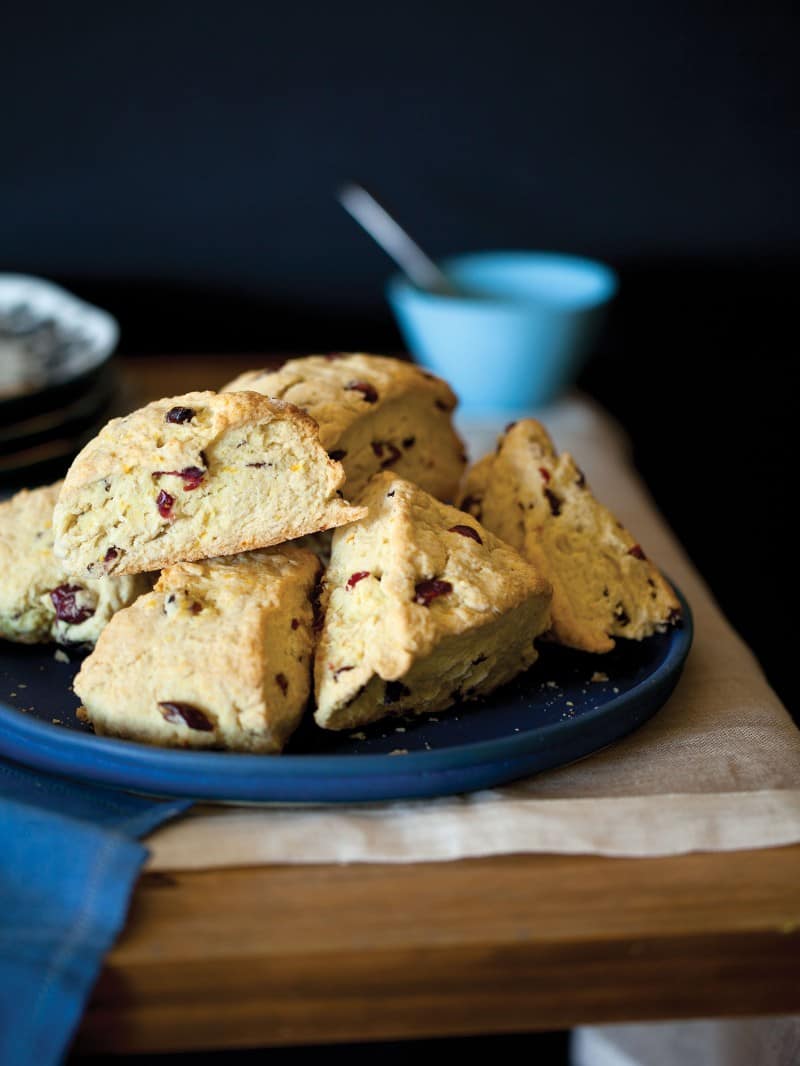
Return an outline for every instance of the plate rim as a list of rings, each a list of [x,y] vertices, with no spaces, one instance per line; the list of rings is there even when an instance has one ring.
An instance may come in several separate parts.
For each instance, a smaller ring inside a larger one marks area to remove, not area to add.
[[[579,722],[582,730],[590,730],[598,721],[617,716],[674,675],[676,684],[693,643],[694,621],[687,599],[674,582],[670,582],[682,605],[682,623],[669,631],[671,639],[662,662],[636,685],[573,719],[561,720],[505,736],[396,755],[388,753],[334,754],[281,754],[277,757],[252,753],[162,748],[128,740],[77,732],[32,717],[0,700],[0,754],[18,762],[22,761],[5,751],[6,726],[10,726],[12,740],[35,741],[37,754],[43,747],[47,753],[56,748],[68,754],[75,753],[115,772],[129,773],[142,767],[149,775],[158,772],[183,776],[207,774],[240,781],[256,775],[274,783],[284,778],[295,780],[310,776],[324,784],[345,777],[365,780],[378,774],[390,778],[406,778],[415,774],[444,773],[531,754],[575,730]],[[65,767],[54,772],[69,776],[72,771],[84,781],[88,778],[84,768]],[[108,787],[109,782],[90,775],[89,780]],[[643,719],[640,725],[660,709],[662,703]],[[36,766],[35,760],[21,765]]]

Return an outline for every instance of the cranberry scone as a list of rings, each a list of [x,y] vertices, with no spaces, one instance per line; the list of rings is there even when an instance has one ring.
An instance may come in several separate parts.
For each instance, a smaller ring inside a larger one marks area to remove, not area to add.
[[[91,721],[98,734],[128,738],[155,745],[186,748],[217,748],[260,753],[279,753],[298,724],[310,696],[314,616],[313,595],[319,572],[319,561],[308,551],[289,545],[200,562],[179,563],[164,570],[153,591],[113,618],[75,679],[74,687],[84,706],[80,716]]]
[[[408,481],[384,472],[373,477],[360,500],[368,509],[367,518],[334,533],[331,560],[323,587],[324,622],[315,663],[316,722],[324,728],[338,730],[360,726],[389,715],[426,713],[445,709],[458,700],[481,697],[529,667],[538,658],[533,640],[549,627],[550,586],[537,570],[468,515],[438,501]]]
[[[215,557],[268,546],[349,522],[364,513],[341,498],[345,472],[320,444],[316,423],[292,405],[251,392],[228,393],[196,392],[154,402],[122,419],[112,420],[80,453],[68,471],[54,514],[55,550],[72,572],[98,577],[105,573],[133,573],[164,568],[174,563]]]
[[[61,482],[29,491],[24,489],[0,505],[0,638],[27,644],[53,641],[63,644],[94,644],[102,630],[115,612],[128,605],[139,595],[152,587],[152,581],[146,575],[103,577],[93,580],[75,577],[54,554],[52,522],[54,507],[61,488]]]
[[[465,466],[464,446],[453,428],[452,413],[458,401],[445,381],[413,364],[389,357],[355,353],[294,358],[275,371],[261,370],[247,372],[225,386],[224,391],[251,390],[288,401],[304,410],[319,423],[321,442],[332,457],[342,462],[346,475],[346,491],[350,499],[357,497],[373,474],[384,469],[412,481],[441,500],[454,501]]]
[[[553,587],[551,637],[564,645],[598,654],[612,650],[616,637],[641,640],[680,621],[680,604],[673,591],[630,532],[593,496],[584,476],[569,453],[558,455],[545,428],[535,419],[524,419],[511,425],[501,437],[496,452],[480,460],[467,472],[460,506],[520,552],[549,579]]]

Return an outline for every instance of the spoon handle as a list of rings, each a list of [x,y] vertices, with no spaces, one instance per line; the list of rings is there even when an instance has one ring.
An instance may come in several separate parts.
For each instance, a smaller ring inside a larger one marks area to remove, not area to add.
[[[355,183],[347,183],[338,191],[338,200],[347,211],[401,268],[417,288],[437,293],[455,295],[454,286],[440,269],[388,212],[366,189]]]

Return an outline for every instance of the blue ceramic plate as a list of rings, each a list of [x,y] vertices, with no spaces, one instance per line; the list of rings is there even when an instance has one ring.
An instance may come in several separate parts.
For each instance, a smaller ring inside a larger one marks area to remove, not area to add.
[[[26,647],[0,642],[0,745],[1,755],[32,767],[101,784],[148,793],[230,802],[341,803],[438,796],[492,787],[585,757],[636,729],[664,704],[677,682],[692,641],[692,618],[682,596],[684,619],[679,627],[640,643],[620,641],[613,652],[600,657],[542,644],[540,658],[531,670],[480,703],[462,704],[441,715],[385,720],[354,734],[328,733],[304,722],[284,755],[271,756],[161,749],[121,740],[96,736],[76,718],[77,701],[69,688],[81,656],[71,651],[69,664],[55,660],[53,646]]]

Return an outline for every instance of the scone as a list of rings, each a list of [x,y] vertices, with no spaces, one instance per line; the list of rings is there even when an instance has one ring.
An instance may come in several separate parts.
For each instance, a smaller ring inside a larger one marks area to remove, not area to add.
[[[0,637],[25,644],[53,641],[63,644],[94,644],[112,615],[152,587],[149,576],[101,577],[95,581],[74,577],[54,555],[52,521],[54,508],[62,482],[29,491],[24,489],[0,505]]]
[[[548,578],[553,585],[552,637],[560,643],[588,652],[607,652],[615,646],[615,636],[640,640],[680,620],[680,604],[669,585],[646,557],[641,545],[592,494],[582,473],[568,453],[558,455],[546,430],[537,420],[527,419],[512,424],[500,439],[496,453],[483,458],[468,471],[460,505],[501,538],[516,548]]]
[[[83,703],[82,716],[91,720],[98,734],[122,737],[156,745],[187,748],[215,748],[268,753],[279,752],[299,722],[310,695],[314,613],[313,594],[320,566],[311,552],[287,545],[201,562],[176,564],[163,572],[154,590],[114,617],[75,679],[74,688]]]
[[[105,573],[131,573],[160,569],[179,561],[203,559],[268,546],[349,522],[363,513],[340,498],[345,473],[320,444],[316,423],[292,405],[249,392],[222,394],[195,392],[149,404],[124,418],[112,420],[79,454],[68,471],[54,514],[55,550],[72,572],[99,576]]]
[[[463,445],[452,427],[452,412],[458,401],[447,383],[413,364],[387,357],[356,353],[298,358],[289,361],[276,371],[253,371],[243,374],[226,386],[224,391],[247,389],[289,401],[304,410],[319,423],[321,442],[332,457],[342,462],[346,475],[346,495],[354,500],[374,473],[385,470],[412,481],[440,499],[453,502],[466,464]]]
[[[531,565],[465,513],[441,503],[410,482],[385,473],[374,476],[360,500],[368,509],[368,517],[334,534],[331,560],[323,591],[324,622],[315,664],[316,720],[321,727],[338,730],[359,726],[391,714],[416,714],[441,710],[460,700],[482,696],[529,667],[538,658],[533,640],[549,626],[550,586]]]

